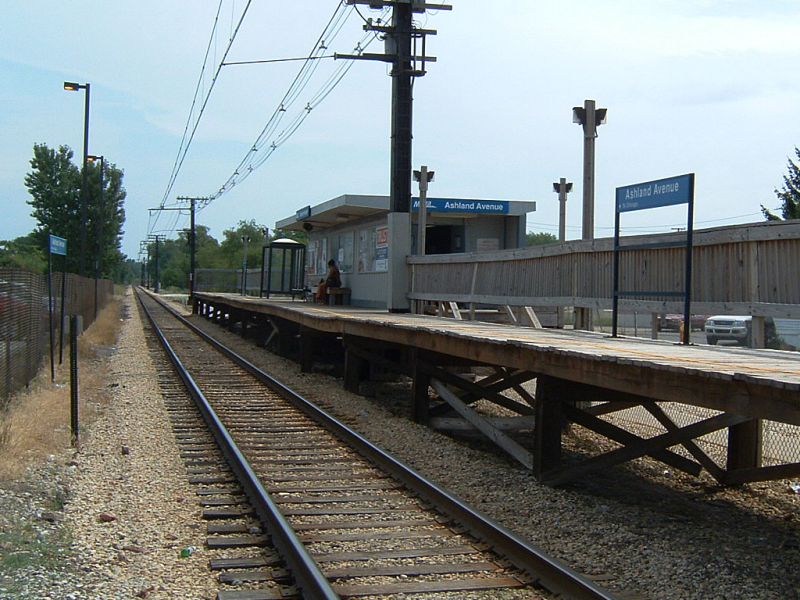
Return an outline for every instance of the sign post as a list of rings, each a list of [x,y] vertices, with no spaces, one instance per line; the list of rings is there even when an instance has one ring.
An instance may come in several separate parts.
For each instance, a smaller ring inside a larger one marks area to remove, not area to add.
[[[53,316],[53,289],[52,258],[53,254],[64,256],[62,272],[62,283],[65,276],[65,271],[67,240],[50,234],[49,239],[48,262],[48,299],[50,339],[50,353],[51,381],[55,380],[54,350],[55,338]],[[63,302],[62,304],[62,314],[63,312]],[[63,313],[60,318],[63,319]]]
[[[684,298],[684,325],[682,339],[683,344],[690,344],[691,320],[691,288],[692,266],[694,188],[695,174],[691,173],[674,177],[616,188],[613,283],[612,337],[617,337],[619,297],[624,296],[655,296]],[[685,245],[686,253],[684,290],[682,292],[649,290],[645,291],[619,290],[619,265],[620,251],[649,248],[679,247]],[[681,242],[659,242],[620,246],[620,213],[670,206],[687,203],[687,232],[685,244]]]

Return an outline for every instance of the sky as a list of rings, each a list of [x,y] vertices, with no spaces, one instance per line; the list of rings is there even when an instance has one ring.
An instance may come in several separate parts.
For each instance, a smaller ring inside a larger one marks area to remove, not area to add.
[[[558,233],[558,199],[552,185],[562,177],[575,184],[567,202],[567,239],[581,238],[583,139],[581,127],[572,121],[572,108],[591,98],[608,113],[596,140],[595,237],[613,236],[615,187],[695,172],[695,229],[761,221],[760,205],[775,208],[789,159],[800,144],[800,78],[800,0],[562,0],[452,0],[452,11],[433,11],[415,17],[419,26],[439,32],[427,39],[427,54],[437,58],[414,84],[413,164],[436,171],[428,196],[537,201],[537,210],[526,218],[528,231]],[[0,11],[0,196],[5,217],[0,222],[0,239],[14,239],[36,228],[24,183],[35,143],[70,146],[79,158],[83,147],[84,92],[65,92],[63,82],[91,83],[89,151],[122,168],[127,196],[122,251],[133,259],[150,233],[174,238],[189,222],[185,212],[149,209],[181,206],[176,198],[214,196],[235,172],[279,106],[286,107],[283,123],[259,144],[261,166],[198,212],[196,220],[218,239],[244,219],[270,228],[299,209],[345,194],[389,194],[391,80],[384,62],[356,61],[322,102],[313,99],[336,70],[350,63],[330,58],[318,60],[313,75],[291,104],[285,96],[303,63],[294,61],[218,66],[222,63],[308,57],[337,8],[338,0],[253,1],[237,0],[108,0],[104,2],[38,0],[5,4]],[[666,231],[687,225],[685,206],[623,214],[623,234]],[[346,6],[347,21],[324,42],[326,54],[350,54],[364,35],[362,17],[377,19],[381,11]],[[276,136],[289,130],[290,120],[305,114],[302,124],[271,151]],[[181,144],[185,131],[195,132],[184,155]],[[382,41],[373,41],[367,52],[382,52]],[[183,157],[176,177],[172,177],[179,151]]]

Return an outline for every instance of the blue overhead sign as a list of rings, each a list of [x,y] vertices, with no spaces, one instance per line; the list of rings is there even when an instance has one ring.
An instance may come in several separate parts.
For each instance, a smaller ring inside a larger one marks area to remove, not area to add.
[[[626,212],[689,203],[692,197],[693,189],[693,173],[674,177],[616,188],[616,212]]]
[[[427,198],[427,210],[435,212],[465,212],[489,214],[508,214],[509,210],[509,201],[497,200],[455,199]],[[420,202],[420,198],[412,198],[412,210],[419,211]]]
[[[49,239],[49,249],[50,253],[60,255],[66,256],[67,252],[67,240],[50,234]]]

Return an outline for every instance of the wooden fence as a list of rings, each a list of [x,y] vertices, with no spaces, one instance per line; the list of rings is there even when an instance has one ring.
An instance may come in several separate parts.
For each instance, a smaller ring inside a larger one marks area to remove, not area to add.
[[[411,304],[421,302],[452,302],[473,305],[560,307],[611,309],[613,293],[613,238],[573,241],[507,251],[408,257]],[[730,314],[800,319],[800,220],[756,223],[695,231],[693,252],[692,309],[693,314]],[[685,248],[630,249],[621,253],[619,290],[679,292],[684,290]],[[682,314],[682,300],[644,296],[620,298],[620,311]],[[622,238],[621,245],[685,240],[685,232]]]

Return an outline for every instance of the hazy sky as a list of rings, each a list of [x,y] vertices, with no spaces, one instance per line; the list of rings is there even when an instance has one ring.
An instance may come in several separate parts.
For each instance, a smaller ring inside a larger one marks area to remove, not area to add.
[[[800,0],[615,0],[509,1],[452,0],[453,10],[417,16],[420,25],[439,32],[428,40],[427,51],[438,59],[415,84],[413,163],[436,171],[428,196],[536,200],[539,209],[528,216],[528,230],[558,232],[558,201],[551,184],[563,176],[575,184],[567,204],[567,238],[580,238],[583,146],[581,127],[572,123],[572,107],[592,98],[608,110],[608,123],[598,128],[595,237],[612,236],[615,187],[692,172],[696,173],[696,228],[762,220],[760,204],[775,208],[787,161],[800,141]],[[153,223],[147,210],[179,196],[207,196],[216,193],[236,169],[282,100],[302,62],[289,62],[223,67],[176,181],[166,194],[220,1],[216,0],[58,1],[6,2],[0,12],[0,124],[0,187],[4,216],[0,223],[0,240],[24,235],[35,227],[24,182],[34,143],[70,146],[79,157],[82,150],[84,93],[63,91],[64,80],[91,84],[90,153],[101,155],[124,170],[127,199],[123,251],[134,259],[149,231],[172,236],[189,221],[174,210]],[[300,128],[245,180],[200,211],[197,218],[217,238],[240,221],[252,219],[269,227],[301,208],[344,194],[389,194],[390,77],[383,62],[356,62],[338,86],[309,113]],[[337,0],[253,1],[226,59],[230,61],[307,57],[337,7]],[[246,1],[224,0],[198,103],[202,102]],[[684,207],[623,215],[628,233],[666,230],[686,224]],[[324,58],[274,134],[283,132],[343,62]],[[364,35],[361,17],[354,11],[325,51],[349,53]],[[369,52],[381,52],[382,43],[374,42]],[[380,14],[363,7],[364,18]]]

